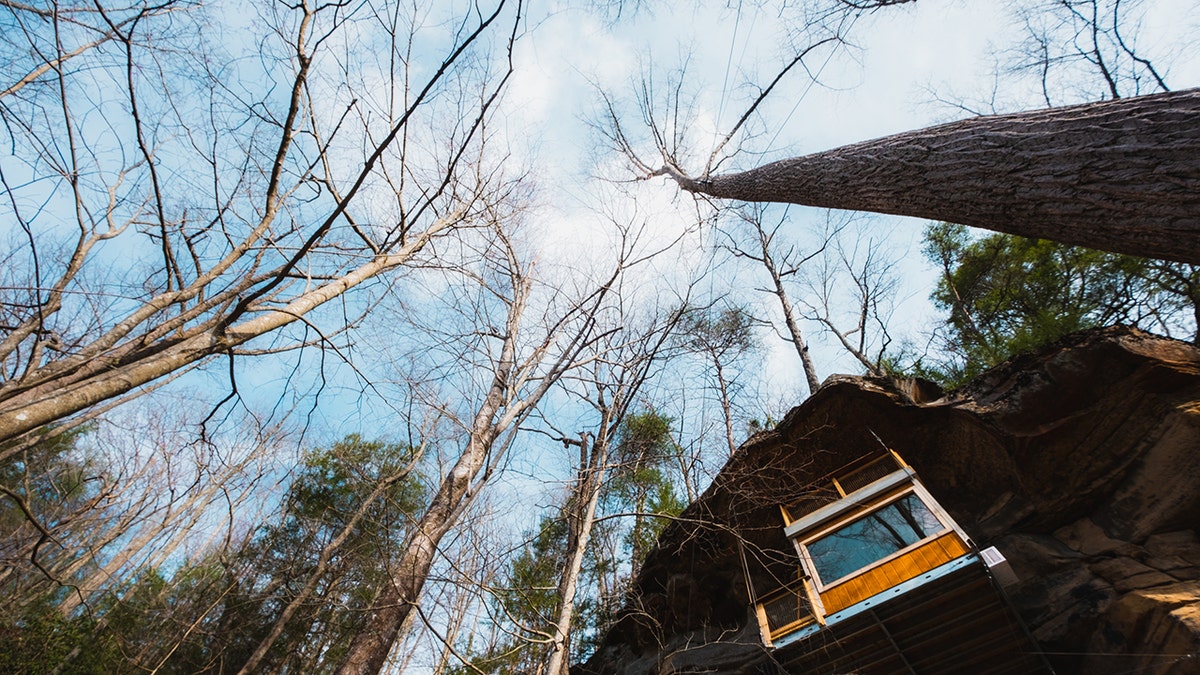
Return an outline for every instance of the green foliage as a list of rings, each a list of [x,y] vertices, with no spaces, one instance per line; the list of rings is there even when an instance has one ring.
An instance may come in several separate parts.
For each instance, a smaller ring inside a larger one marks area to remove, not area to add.
[[[131,673],[160,666],[161,673],[235,673],[269,632],[282,611],[316,573],[320,553],[346,526],[377,486],[389,483],[331,558],[313,593],[285,628],[259,669],[275,672],[317,673],[330,671],[364,621],[370,593],[388,573],[390,557],[406,536],[411,514],[423,504],[424,491],[417,476],[404,473],[413,457],[407,446],[365,441],[352,435],[328,448],[307,452],[282,502],[280,520],[262,524],[234,551],[215,551],[172,570],[146,570],[81,613],[65,617],[57,605],[70,588],[43,583],[48,588],[34,603],[7,609],[0,624],[0,673],[50,673],[66,662],[65,673]],[[87,471],[71,461],[74,438],[59,438],[55,444],[29,452],[27,463],[36,466],[41,482],[31,480],[31,503],[42,504],[52,495],[76,499],[87,496]],[[0,469],[5,479],[24,476],[29,467],[17,464]],[[0,510],[0,523],[15,521],[9,505]]]
[[[58,666],[72,656],[70,672],[85,675],[120,672],[123,661],[119,646],[111,636],[97,632],[97,620],[88,616],[63,617],[52,603],[40,602],[33,605],[24,607],[20,619],[13,623],[5,622],[0,627],[0,672],[16,675],[39,675],[53,673]]]
[[[917,363],[917,374],[952,385],[960,384],[1017,353],[1026,352],[1077,330],[1122,323],[1169,334],[1195,330],[1196,307],[1200,304],[1200,268],[1087,249],[1049,241],[994,234],[973,240],[964,226],[941,223],[927,228],[925,236],[925,255],[944,272],[931,298],[945,313],[945,347],[950,357],[939,366]]]
[[[627,416],[618,429],[615,440],[616,460],[621,464],[631,464],[639,466],[660,461],[673,450],[672,429],[673,419],[650,411]]]
[[[322,550],[347,527],[354,514],[380,483],[405,471],[412,454],[407,446],[365,441],[354,434],[328,448],[308,453],[287,495],[281,522],[263,525],[238,555],[234,565],[244,570],[224,605],[213,647],[228,664],[242,664],[271,629],[280,612],[297,597],[317,569]],[[335,665],[366,617],[364,611],[372,599],[371,593],[389,574],[389,560],[406,535],[409,516],[423,503],[424,491],[414,474],[394,482],[367,508],[366,515],[351,530],[348,537],[332,556],[314,594],[289,623],[262,664],[263,669],[310,673],[323,672]]]
[[[53,435],[43,435],[42,440],[0,465],[0,483],[10,494],[0,494],[0,559],[28,562],[37,548],[36,565],[53,567],[54,557],[65,555],[59,543],[46,539],[18,503],[20,499],[42,526],[51,530],[62,542],[66,537],[58,527],[69,522],[97,496],[99,481],[93,479],[99,471],[76,450],[77,443],[91,430],[84,428]],[[10,599],[22,600],[0,603],[0,673],[48,673],[71,654],[75,654],[73,671],[83,673],[110,673],[121,662],[119,645],[111,636],[97,635],[97,618],[90,616],[64,617],[56,606],[72,591],[71,585],[55,583],[33,564],[7,564],[0,592]]]
[[[651,410],[629,416],[622,422],[615,439],[616,457],[619,463],[604,501],[607,509],[614,513],[623,509],[633,512],[632,525],[626,539],[630,552],[634,574],[672,516],[677,515],[686,506],[678,496],[667,470],[668,463],[679,451],[672,437],[672,419]]]
[[[611,622],[613,612],[623,604],[623,597],[637,575],[645,558],[672,517],[678,515],[687,504],[679,497],[671,475],[671,463],[680,451],[672,436],[674,420],[651,410],[627,416],[615,436],[615,456],[619,463],[614,469],[606,492],[602,500],[602,515],[628,514],[626,518],[611,521],[611,527],[625,527],[621,536],[628,562],[621,566],[616,559],[598,562],[596,574],[608,574],[612,580],[603,585],[608,592],[595,597],[596,630],[592,637],[593,642]]]
[[[671,435],[673,420],[654,411],[648,411],[626,417],[616,434],[615,453],[618,463],[604,502],[609,512],[618,512],[623,509],[633,513],[631,526],[625,538],[632,560],[632,568],[635,572],[642,560],[652,547],[671,516],[677,515],[686,506],[677,495],[667,470],[667,463],[678,451]]]
[[[745,309],[736,305],[716,311],[709,309],[690,309],[684,315],[681,326],[681,334],[685,336],[686,346],[690,350],[709,354],[713,359],[720,359],[727,355],[732,357],[752,351],[757,346],[753,332],[756,319]]]
[[[45,514],[49,517],[56,518],[73,512],[88,500],[95,496],[97,482],[91,479],[99,472],[91,462],[75,451],[77,442],[91,430],[85,427],[47,437],[0,465],[0,484],[22,499],[35,514]],[[11,496],[0,495],[0,542],[9,542],[17,531],[28,527],[26,515]]]
[[[214,571],[219,577],[220,569],[197,565],[186,567],[169,580],[157,571],[146,572],[86,611],[66,616],[57,608],[57,594],[46,594],[36,602],[21,608],[20,616],[0,626],[0,672],[19,674],[62,672],[99,675],[140,671],[138,664],[166,662],[160,672],[169,673],[217,672],[210,667],[216,658],[204,643],[203,621],[195,622],[200,631],[189,631],[195,618],[211,605]]]
[[[548,645],[545,641],[552,629],[559,608],[558,583],[565,569],[568,532],[566,520],[562,515],[542,517],[536,533],[512,561],[495,596],[498,614],[504,617],[508,636],[475,655],[473,665],[480,670],[498,675],[519,675],[536,672],[548,655]],[[476,671],[464,668],[452,672],[465,673]]]
[[[627,416],[616,430],[610,452],[611,467],[602,494],[591,541],[584,554],[571,629],[571,660],[585,658],[607,630],[644,558],[670,519],[686,506],[678,496],[668,468],[678,449],[672,438],[672,419],[650,410]],[[515,556],[503,578],[494,609],[503,637],[494,644],[473,651],[472,665],[485,672],[512,675],[537,672],[548,656],[548,642],[559,608],[558,585],[566,569],[569,541],[567,502],[557,513],[543,517],[521,552]],[[454,673],[475,672],[465,667]]]

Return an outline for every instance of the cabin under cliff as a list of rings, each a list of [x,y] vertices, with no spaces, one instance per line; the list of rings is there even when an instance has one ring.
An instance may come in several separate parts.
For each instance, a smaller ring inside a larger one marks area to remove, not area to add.
[[[860,457],[827,477],[838,497],[822,491],[780,507],[782,526],[797,558],[796,578],[760,596],[751,589],[759,628],[772,665],[781,673],[971,673],[1032,674],[1052,672],[1002,592],[1001,584],[1015,580],[1004,558],[994,547],[980,552],[966,533],[920,482],[915,471],[892,449]]]
[[[1076,334],[994,368],[954,393],[916,397],[894,379],[862,377],[833,377],[773,428],[750,439],[733,456],[709,489],[666,529],[648,556],[616,621],[586,661],[571,665],[574,675],[770,675],[811,672],[853,672],[857,659],[894,660],[896,648],[918,673],[930,657],[958,659],[959,672],[979,672],[972,663],[1001,663],[990,636],[1020,636],[1004,617],[1012,612],[1025,624],[1058,675],[1106,672],[1191,675],[1200,659],[1200,347],[1127,328],[1111,328]],[[830,567],[812,556],[823,557],[821,540],[873,511],[885,522],[915,520],[920,537],[861,566],[854,560]],[[877,475],[843,476],[838,472],[880,446],[881,438],[903,458],[873,470],[884,477],[902,469],[913,473],[859,504],[851,496],[880,479]],[[1002,552],[1017,580],[1000,591],[985,553],[991,546]],[[909,513],[880,511],[909,497],[916,494],[922,506],[907,502]],[[880,665],[880,672],[906,672],[902,665]],[[878,581],[903,566],[907,570],[891,580]]]

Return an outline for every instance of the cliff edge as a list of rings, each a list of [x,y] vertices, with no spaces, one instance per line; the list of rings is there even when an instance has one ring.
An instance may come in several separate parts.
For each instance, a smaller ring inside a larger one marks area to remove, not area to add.
[[[782,533],[779,505],[810,497],[828,473],[886,443],[914,467],[929,490],[981,547],[996,546],[1008,559],[1019,580],[1008,592],[1014,606],[1059,673],[1194,673],[1200,666],[1200,347],[1130,329],[1111,328],[1072,335],[1033,354],[1019,356],[947,396],[924,383],[878,378],[834,377],[772,430],[754,436],[737,451],[710,488],[667,529],[648,558],[625,608],[592,657],[572,671],[591,675],[706,672],[732,675],[769,672],[770,653],[761,645],[750,601],[794,573],[794,552]]]

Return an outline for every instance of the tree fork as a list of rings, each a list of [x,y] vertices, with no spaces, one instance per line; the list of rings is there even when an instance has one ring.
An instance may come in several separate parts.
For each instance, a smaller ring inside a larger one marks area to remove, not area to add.
[[[653,173],[672,177],[684,190],[714,197],[759,202],[784,202],[816,207],[866,211],[931,219],[1122,253],[1200,264],[1200,88],[1181,91],[1004,115],[978,117],[877,139],[765,165],[744,172],[692,179],[671,165]]]

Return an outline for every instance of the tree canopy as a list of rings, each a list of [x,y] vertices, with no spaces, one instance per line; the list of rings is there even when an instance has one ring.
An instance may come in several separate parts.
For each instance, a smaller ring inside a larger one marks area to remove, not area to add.
[[[1152,260],[1082,248],[1049,241],[993,233],[973,240],[964,226],[941,224],[926,229],[925,256],[944,271],[931,297],[945,314],[946,379],[958,384],[1012,356],[1040,346],[1072,332],[1094,327],[1124,324],[1200,342],[1195,322],[1200,306],[1200,266]]]
[[[706,488],[761,420],[777,420],[836,371],[882,376],[916,369],[954,383],[1065,332],[1120,322],[1197,342],[1200,299],[1200,90],[1194,88],[1200,52],[1168,13],[1183,0],[1072,0],[942,4],[901,0],[693,3],[689,22],[655,0],[539,4],[520,0],[387,1],[0,0],[0,594],[0,670],[18,672],[537,672],[565,675],[610,623],[664,527]],[[973,48],[996,39],[993,72],[972,63],[954,37],[974,28]],[[919,229],[882,213],[932,220],[922,257],[904,235]],[[935,68],[954,77],[915,95]],[[874,77],[889,82],[886,100],[866,95]]]

